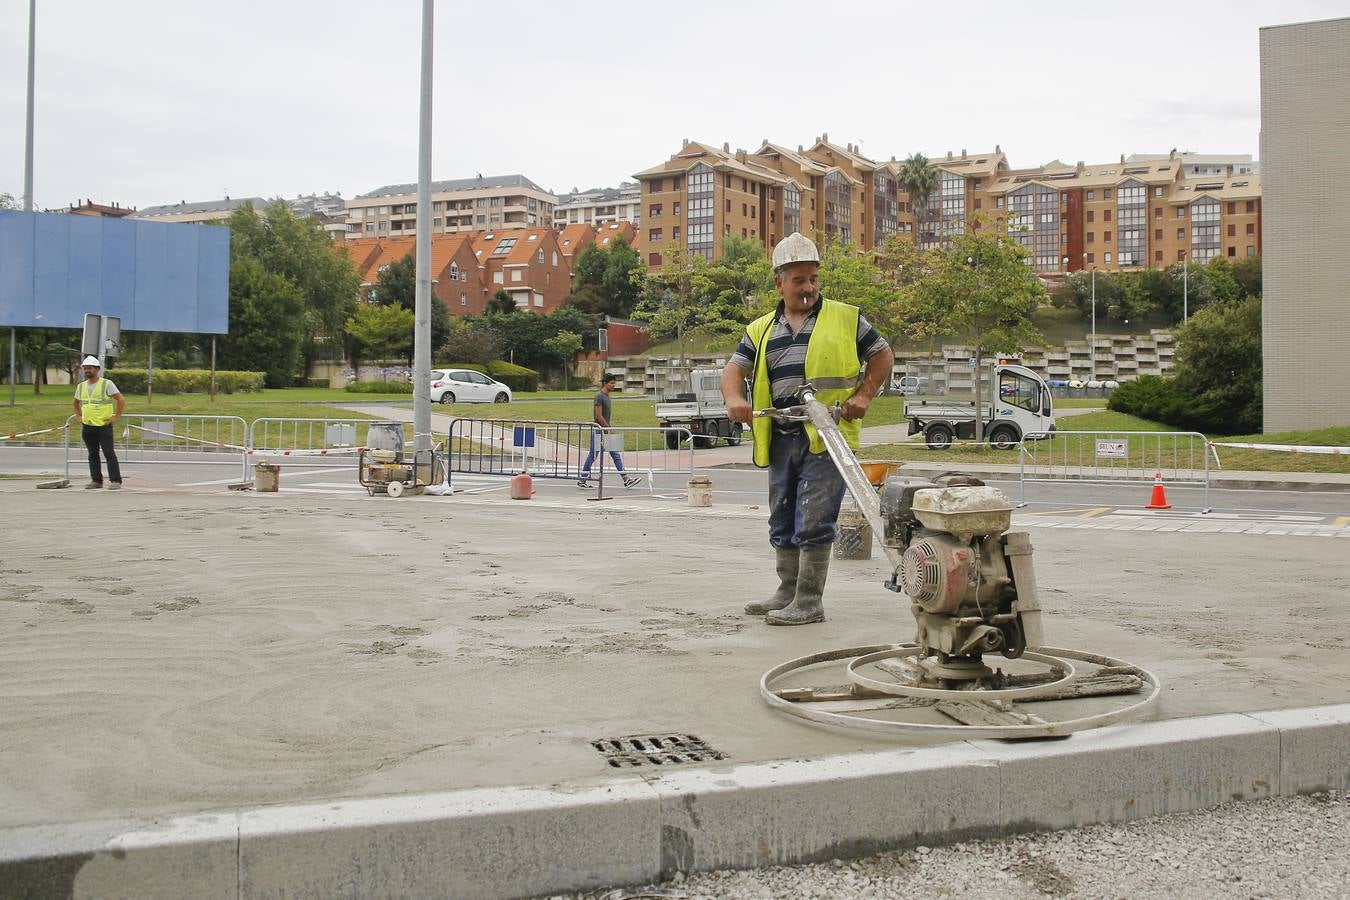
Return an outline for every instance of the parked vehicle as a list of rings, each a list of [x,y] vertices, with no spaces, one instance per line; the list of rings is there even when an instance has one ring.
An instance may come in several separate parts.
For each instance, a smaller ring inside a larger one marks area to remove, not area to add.
[[[659,426],[663,428],[678,427],[688,428],[692,434],[694,447],[714,447],[721,439],[733,446],[741,444],[743,426],[730,420],[720,388],[721,368],[696,368],[691,370],[669,369],[657,370],[657,400],[655,411]],[[679,444],[676,434],[666,434],[666,446],[674,450]]]
[[[893,381],[893,391],[905,396],[910,396],[924,393],[927,389],[928,381],[926,376],[905,375]]]
[[[506,385],[476,371],[463,369],[433,369],[430,374],[430,401],[445,404],[460,402],[473,402],[506,403],[512,399],[511,389]]]
[[[1021,441],[1045,438],[1055,430],[1053,401],[1049,387],[1037,374],[1025,367],[1000,360],[992,366],[992,394],[978,414],[983,421],[985,439],[996,449],[1012,449]],[[905,409],[910,435],[922,433],[929,449],[946,449],[956,439],[971,440],[975,438],[977,414],[975,400],[947,397],[940,400],[907,399]]]

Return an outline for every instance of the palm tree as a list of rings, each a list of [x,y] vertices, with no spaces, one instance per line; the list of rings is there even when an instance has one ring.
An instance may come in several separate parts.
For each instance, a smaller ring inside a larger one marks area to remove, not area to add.
[[[923,223],[931,195],[938,190],[940,179],[939,171],[921,154],[916,153],[904,161],[897,177],[898,184],[907,192],[914,207],[918,234],[917,245],[922,248]]]

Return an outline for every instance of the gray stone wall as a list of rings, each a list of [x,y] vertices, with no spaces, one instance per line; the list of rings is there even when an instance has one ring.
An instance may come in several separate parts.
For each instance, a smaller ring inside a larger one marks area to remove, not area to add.
[[[1272,432],[1350,424],[1350,238],[1350,218],[1344,207],[1350,195],[1350,169],[1342,159],[1350,145],[1350,18],[1264,28],[1260,34],[1262,128],[1259,154],[1263,168],[1263,293],[1264,431]]]

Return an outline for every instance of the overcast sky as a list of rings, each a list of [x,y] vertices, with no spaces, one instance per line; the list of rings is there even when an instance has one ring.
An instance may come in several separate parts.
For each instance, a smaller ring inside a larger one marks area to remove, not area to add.
[[[1350,1],[1204,2],[909,3],[899,0],[751,3],[699,0],[657,4],[438,0],[435,25],[433,179],[521,173],[553,192],[616,184],[678,151],[682,137],[754,150],[763,138],[794,147],[825,131],[836,144],[859,143],[872,159],[989,150],[998,142],[1015,167],[1052,160],[1105,162],[1133,152],[1259,153],[1259,27],[1350,15]],[[416,0],[38,0],[34,198],[37,208],[61,208],[81,198],[138,207],[232,196],[285,196],[334,190],[350,198],[385,184],[416,181],[421,3]],[[0,192],[22,193],[28,0],[0,0]]]

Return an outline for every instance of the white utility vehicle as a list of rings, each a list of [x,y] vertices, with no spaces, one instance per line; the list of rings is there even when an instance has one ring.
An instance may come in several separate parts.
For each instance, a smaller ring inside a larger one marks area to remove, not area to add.
[[[655,410],[659,426],[663,428],[688,428],[692,435],[694,447],[714,447],[721,439],[734,446],[741,443],[743,426],[730,420],[720,388],[721,368],[705,368],[683,369],[655,369],[657,399]],[[668,433],[666,437],[667,448],[673,449],[679,444],[676,433]]]
[[[985,400],[979,414],[983,421],[985,439],[996,449],[1012,449],[1022,441],[1045,438],[1056,429],[1051,392],[1044,381],[1031,369],[1000,359],[992,365],[991,397]],[[922,433],[929,449],[946,449],[955,439],[970,440],[975,439],[977,411],[974,398],[944,396],[938,400],[907,396],[905,410],[910,435]]]

